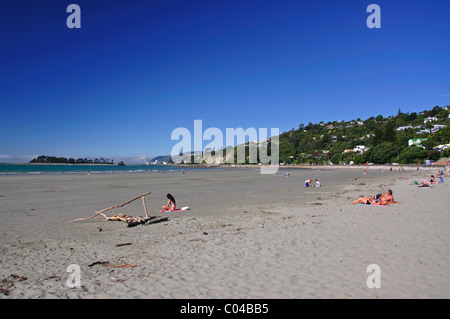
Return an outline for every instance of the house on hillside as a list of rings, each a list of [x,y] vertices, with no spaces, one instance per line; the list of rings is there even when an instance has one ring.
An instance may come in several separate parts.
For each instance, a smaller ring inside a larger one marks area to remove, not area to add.
[[[408,146],[421,146],[422,142],[426,141],[428,139],[426,138],[419,138],[417,139],[409,139],[408,144]]]
[[[399,131],[404,131],[406,129],[410,129],[414,128],[410,125],[408,126],[402,126],[397,128],[396,130]]]
[[[428,122],[438,121],[438,118],[434,117],[428,117],[424,119],[424,124]]]
[[[441,129],[446,127],[446,125],[438,124],[434,124],[432,128],[428,129],[423,129],[417,132],[417,134],[427,133],[431,133],[433,134]]]
[[[358,145],[354,148],[354,152],[359,152],[357,153],[361,154],[367,151],[370,148],[363,146],[365,145]]]
[[[367,151],[370,148],[363,146],[365,145],[358,145],[353,149],[346,149],[342,152],[345,153],[350,152],[354,152],[360,154],[361,154]]]
[[[435,150],[442,151],[450,148],[450,144],[442,144],[444,145],[439,145],[433,148]]]

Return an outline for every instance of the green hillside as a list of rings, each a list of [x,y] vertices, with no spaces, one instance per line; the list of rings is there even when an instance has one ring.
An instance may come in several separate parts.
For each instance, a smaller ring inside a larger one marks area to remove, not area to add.
[[[356,164],[368,162],[379,163],[396,162],[401,164],[422,163],[426,160],[437,160],[443,157],[448,157],[450,153],[450,148],[444,149],[437,149],[438,145],[448,144],[450,140],[450,130],[449,107],[436,107],[419,113],[402,113],[399,109],[396,116],[390,116],[386,118],[380,115],[363,120],[357,119],[350,121],[340,121],[312,124],[302,124],[296,129],[280,134],[280,163],[293,164],[310,163],[325,164],[329,163],[338,164],[350,163],[352,161]],[[409,146],[410,139],[417,145]]]

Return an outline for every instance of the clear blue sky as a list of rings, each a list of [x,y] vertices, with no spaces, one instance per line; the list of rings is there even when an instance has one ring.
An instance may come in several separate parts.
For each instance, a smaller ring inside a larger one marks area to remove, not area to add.
[[[380,114],[384,116],[395,115],[399,107],[404,112],[414,112],[450,104],[450,0],[344,1],[263,1],[231,0],[205,1],[183,0],[85,1],[10,0],[2,2],[0,9],[1,58],[0,63],[0,162],[25,155],[88,156],[101,157],[169,154],[175,142],[170,139],[172,131],[179,126],[193,130],[193,120],[203,120],[203,127],[234,128],[278,128],[282,132],[295,128],[301,123],[366,118]],[[81,7],[81,29],[70,29],[66,27],[67,5],[75,3]],[[366,25],[367,5],[377,3],[381,9],[381,29],[369,29]]]

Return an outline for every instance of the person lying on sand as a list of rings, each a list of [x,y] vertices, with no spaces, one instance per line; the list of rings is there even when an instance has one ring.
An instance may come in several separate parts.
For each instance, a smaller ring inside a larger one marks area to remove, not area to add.
[[[363,196],[352,202],[352,204],[356,204],[375,205],[386,205],[395,204],[394,199],[392,194],[393,194],[392,190],[388,190],[386,193],[379,196],[376,195],[369,198]]]
[[[352,202],[352,204],[356,204],[373,205],[379,205],[378,200],[376,200],[373,198],[368,198],[363,196]]]
[[[421,184],[434,184],[436,183],[434,175],[431,175],[430,181],[424,180],[421,181]]]
[[[174,211],[176,208],[176,202],[173,196],[169,193],[170,194],[167,194],[168,201],[167,206],[162,206],[163,210],[170,211]]]

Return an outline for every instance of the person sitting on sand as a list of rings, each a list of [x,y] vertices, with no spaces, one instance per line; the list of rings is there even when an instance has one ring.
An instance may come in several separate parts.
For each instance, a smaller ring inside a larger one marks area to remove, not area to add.
[[[319,179],[318,181],[316,178],[314,187],[321,187],[321,183],[320,185]]]
[[[168,201],[167,206],[162,206],[163,210],[170,211],[174,211],[176,208],[176,202],[173,196],[169,193],[170,194],[167,194]]]
[[[370,197],[371,199],[380,200],[380,201],[393,203],[394,202],[392,194],[393,193],[392,190],[388,190],[385,194],[380,193]]]
[[[381,195],[381,197],[379,199],[380,205],[385,205],[392,204],[394,203],[394,199],[392,194],[393,194],[392,190],[389,189],[385,194]]]
[[[307,179],[305,182],[305,187],[311,187],[311,185],[313,181],[311,179]]]

